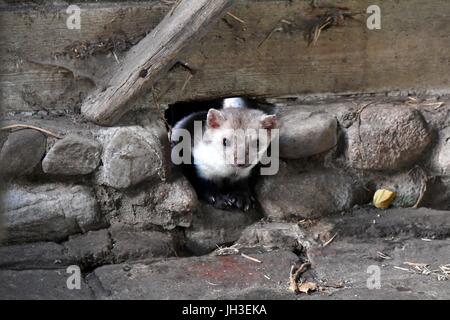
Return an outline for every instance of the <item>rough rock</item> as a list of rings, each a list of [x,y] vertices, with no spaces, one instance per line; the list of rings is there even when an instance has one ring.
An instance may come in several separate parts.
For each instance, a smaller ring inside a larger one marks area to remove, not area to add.
[[[196,209],[198,203],[196,193],[185,177],[180,176],[178,177],[173,177],[170,181],[153,184],[147,183],[140,186],[140,188],[125,191],[121,203],[117,216],[112,218],[111,223],[123,223],[135,226],[140,226],[144,229],[153,225],[158,225],[170,230],[178,226],[189,227],[192,220],[192,214]]]
[[[443,130],[440,134],[439,142],[437,148],[438,152],[437,153],[437,158],[435,162],[435,166],[437,170],[442,174],[449,175],[450,177],[450,127]]]
[[[102,264],[111,263],[113,260],[110,253],[112,246],[112,242],[107,229],[95,231],[90,231],[85,234],[70,236],[68,241],[63,244],[68,256],[73,257],[80,265],[91,267]]]
[[[241,236],[235,245],[239,247],[259,247],[268,250],[281,249],[292,250],[300,250],[309,246],[305,232],[301,229],[297,223],[280,223],[274,222],[270,223],[264,222],[258,222],[248,227],[243,231]]]
[[[280,163],[280,171],[277,175],[264,177],[257,183],[256,190],[257,198],[262,208],[265,215],[275,221],[282,221],[301,218],[317,217],[344,210],[349,208],[358,203],[365,203],[369,201],[366,192],[359,182],[355,180],[350,176],[335,171],[327,170],[305,172],[301,172],[295,168],[284,163]]]
[[[115,263],[159,257],[170,257],[175,255],[177,250],[174,239],[171,234],[154,231],[131,231],[118,229],[116,230],[112,229],[111,232],[111,236],[113,240],[112,254],[113,254]]]
[[[52,269],[59,268],[62,264],[63,266],[72,264],[76,261],[68,257],[65,253],[64,248],[62,245],[51,242],[38,242],[34,243],[0,247],[0,269],[18,270],[27,269]]]
[[[74,175],[81,175],[88,174],[94,171],[97,167],[99,165],[102,147],[101,147],[100,143],[95,140],[75,135],[70,135],[56,142],[44,158],[42,164],[43,171],[51,174]]]
[[[8,138],[9,134],[7,131],[0,131],[0,151],[1,149]]]
[[[317,247],[311,248],[308,254],[312,264],[312,268],[317,278],[316,280],[327,288],[328,294],[325,298],[338,299],[348,298],[360,299],[450,299],[450,281],[439,281],[436,274],[423,274],[404,264],[408,262],[429,264],[429,270],[435,270],[448,263],[450,253],[450,241],[446,240],[427,242],[417,239],[412,239],[402,242],[380,240],[367,242],[355,241],[351,239],[344,239],[337,241],[326,247]],[[380,288],[378,289],[368,287],[374,274],[369,268],[378,268],[380,272]],[[381,259],[379,252],[391,258],[389,259]],[[410,269],[411,271],[401,270],[394,267]],[[342,285],[340,289],[332,288]],[[314,298],[324,298],[320,296]]]
[[[360,114],[360,126],[357,120],[348,130],[348,144],[347,155],[349,162],[352,167],[360,169],[379,170],[396,170],[410,165],[419,160],[425,150],[431,141],[431,134],[422,116],[419,111],[407,107],[397,108],[386,108],[381,106],[379,107],[368,107]]]
[[[445,239],[450,237],[450,211],[443,211],[424,208],[415,209],[411,208],[394,208],[386,210],[371,208],[360,208],[347,212],[343,215],[330,216],[320,221],[320,224],[332,224],[330,234],[339,234],[339,237],[349,237],[369,239],[373,239],[378,238],[382,239],[387,238],[410,238]]]
[[[404,172],[390,175],[378,174],[371,175],[368,184],[372,187],[374,192],[378,189],[385,189],[396,192],[396,196],[391,206],[398,207],[409,208],[414,206],[418,200],[426,183],[424,179],[426,173],[420,169],[416,168],[408,172]]]
[[[1,206],[4,213],[4,220],[7,233],[6,242],[24,242],[50,240],[60,240],[72,234],[81,232],[85,232],[100,225],[100,219],[97,208],[97,204],[90,188],[80,185],[68,185],[57,183],[49,183],[40,185],[30,185],[8,184],[3,193]]]
[[[9,135],[0,152],[0,167],[1,175],[11,177],[22,176],[31,173],[35,167],[39,164],[45,153],[46,147],[46,137],[39,131],[28,129],[13,132]]]
[[[163,180],[166,178],[168,167],[161,142],[158,137],[152,132],[140,127],[125,127],[116,130],[109,138],[102,156],[102,161],[103,165],[99,177],[100,182],[113,188],[122,189],[130,187],[148,179],[158,177]]]
[[[436,209],[441,210],[450,210],[450,176],[436,176],[429,180],[426,192],[422,202],[422,206]]]
[[[249,225],[258,219],[258,215],[253,211],[245,212],[237,210],[230,211],[217,209],[210,205],[202,204],[199,209],[194,215],[191,227],[185,230],[186,238],[186,247],[196,255],[201,255],[212,251],[222,245],[231,243],[237,240],[240,236],[245,227]]]
[[[281,118],[282,125],[280,131],[280,155],[282,158],[293,159],[303,158],[324,152],[334,147],[337,143],[337,120],[332,116],[326,113],[296,112],[292,112]]]
[[[152,216],[152,223],[163,226],[164,228],[171,229],[176,226],[189,227],[192,220],[192,214],[195,210],[198,204],[197,196],[195,191],[186,178],[183,176],[177,178],[171,182],[159,184],[154,192],[155,211]]]
[[[26,270],[20,271],[4,270],[0,270],[0,299],[11,300],[17,299],[34,300],[76,300],[93,299],[94,295],[82,277],[80,290],[74,289],[70,290],[67,286],[67,280],[71,273],[66,273],[66,269],[57,269],[55,270]]]
[[[263,288],[271,291],[286,292],[290,268],[297,260],[297,256],[291,252],[277,250],[263,255],[255,253],[254,257],[262,261],[262,263],[257,263],[240,256],[207,256],[187,258],[170,259],[161,261],[154,261],[147,264],[128,264],[129,268],[125,268],[122,264],[105,266],[96,269],[88,280],[93,278],[98,282],[106,294],[100,298],[115,299],[156,299],[160,300],[181,299],[219,299],[234,296],[248,290],[257,290]]]

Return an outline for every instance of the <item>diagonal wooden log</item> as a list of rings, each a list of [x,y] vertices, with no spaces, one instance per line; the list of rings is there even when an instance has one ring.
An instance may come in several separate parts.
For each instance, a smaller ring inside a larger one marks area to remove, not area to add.
[[[175,64],[180,53],[191,46],[208,31],[208,27],[220,17],[234,1],[230,0],[179,0],[156,28],[137,44],[129,50],[121,66],[112,66],[103,82],[106,86],[98,89],[85,99],[81,108],[82,114],[89,120],[101,125],[112,125],[124,115],[132,106],[132,102],[140,93],[151,88],[153,84],[157,80]]]

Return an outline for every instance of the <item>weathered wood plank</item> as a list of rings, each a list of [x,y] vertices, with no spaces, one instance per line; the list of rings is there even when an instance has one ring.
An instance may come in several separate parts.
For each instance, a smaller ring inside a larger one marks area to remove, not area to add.
[[[371,31],[366,28],[365,17],[356,16],[363,21],[345,20],[343,25],[323,31],[316,46],[307,46],[304,35],[310,21],[323,11],[312,8],[309,0],[269,0],[265,1],[243,0],[238,2],[231,12],[245,22],[244,24],[228,16],[219,22],[198,45],[183,58],[195,72],[192,78],[184,68],[175,68],[159,81],[156,90],[160,102],[168,102],[234,95],[272,96],[291,95],[314,92],[369,92],[400,89],[450,88],[450,24],[450,2],[445,0],[424,1],[420,0],[378,1],[382,14],[382,29]],[[82,97],[94,89],[93,85],[107,66],[117,62],[111,50],[80,59],[58,55],[58,62],[54,60],[55,53],[65,52],[67,48],[79,41],[95,42],[99,39],[107,40],[116,37],[129,41],[143,35],[157,25],[170,7],[159,1],[152,2],[88,5],[82,5],[82,30],[68,30],[65,25],[66,16],[62,7],[44,11],[0,10],[0,69],[1,103],[4,110],[64,109],[67,105],[64,95],[73,100],[71,106],[80,108]],[[352,12],[363,11],[374,1],[366,0],[333,1],[336,5],[348,7]],[[281,23],[283,30],[275,32],[266,40],[267,36],[280,25],[282,19],[289,21],[291,25]],[[124,51],[116,50],[117,58],[122,62]],[[148,96],[135,105],[152,101]],[[60,68],[49,66],[60,64]]]
[[[176,63],[181,52],[194,45],[209,29],[209,28],[232,4],[232,0],[198,0],[194,2],[187,0],[181,0],[174,5],[174,7],[156,27],[136,45],[130,48],[120,67],[111,66],[108,70],[108,81],[105,87],[93,92],[85,101],[81,108],[82,114],[88,119],[96,123],[104,125],[112,125],[124,115],[132,107],[131,102],[146,89],[150,89],[156,80]]]
[[[81,4],[81,30],[69,30],[66,25],[67,13],[67,5],[23,6],[4,6],[0,10],[0,98],[3,112],[45,110],[75,111],[79,109],[83,98],[95,88],[94,83],[104,75],[104,71],[112,64],[117,64],[115,56],[121,61],[125,51],[153,29],[171,8],[171,4],[174,0],[164,2],[156,0],[140,3],[119,3]],[[83,43],[91,49],[77,56],[73,50],[82,48]],[[113,43],[113,48],[105,50],[98,46],[101,43]]]

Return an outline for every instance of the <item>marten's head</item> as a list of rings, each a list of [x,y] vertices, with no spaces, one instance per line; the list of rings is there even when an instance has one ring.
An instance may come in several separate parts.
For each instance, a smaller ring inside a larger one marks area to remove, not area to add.
[[[250,173],[251,169],[258,163],[262,155],[266,152],[271,140],[271,130],[277,128],[277,119],[275,115],[268,115],[261,111],[256,109],[240,108],[229,108],[221,110],[211,109],[208,111],[206,124],[202,142],[198,147],[194,148],[194,158],[200,165],[202,170],[202,174],[210,178],[221,178],[228,177],[237,179],[247,177]]]

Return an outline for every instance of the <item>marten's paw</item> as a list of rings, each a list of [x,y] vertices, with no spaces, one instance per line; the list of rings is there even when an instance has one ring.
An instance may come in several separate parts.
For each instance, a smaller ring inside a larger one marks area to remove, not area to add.
[[[217,194],[212,194],[207,197],[207,202],[215,207],[219,209],[236,209],[241,210],[245,212],[255,207],[255,201],[254,197],[249,194],[244,192],[245,193],[239,193]]]
[[[204,195],[204,200],[209,204],[214,206],[215,208],[220,209],[227,209],[231,207],[231,203],[227,197],[226,195],[219,193],[209,193],[206,195]]]
[[[249,210],[250,209],[255,207],[255,199],[249,193],[245,192],[240,192],[242,193],[237,193],[229,194],[228,196],[231,203],[234,208],[241,210],[245,212]]]

